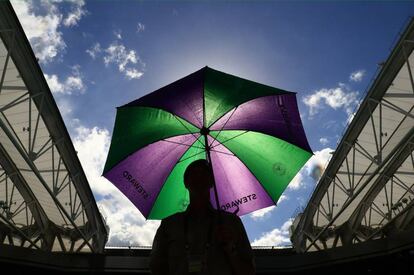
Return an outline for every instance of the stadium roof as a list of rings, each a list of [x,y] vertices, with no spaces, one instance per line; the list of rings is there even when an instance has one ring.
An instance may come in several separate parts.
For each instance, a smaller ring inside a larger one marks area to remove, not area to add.
[[[0,176],[0,243],[39,249],[48,251],[97,252],[103,251],[107,236],[107,229],[98,209],[94,198],[60,113],[34,54],[19,22],[9,2],[1,1],[0,6]]]
[[[295,219],[292,240],[296,249],[301,252],[331,248],[386,237],[408,229],[414,224],[414,184],[414,158],[413,154],[414,142],[414,83],[413,79],[414,63],[414,17],[409,23],[389,57],[382,67],[341,140],[317,186],[304,212]]]

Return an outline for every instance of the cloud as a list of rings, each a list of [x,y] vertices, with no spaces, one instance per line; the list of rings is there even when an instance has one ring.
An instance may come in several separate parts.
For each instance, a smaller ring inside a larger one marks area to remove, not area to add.
[[[94,194],[101,199],[97,200],[97,204],[104,214],[105,218],[110,230],[108,246],[128,246],[151,245],[156,231],[159,225],[159,221],[147,221],[131,202],[111,183],[103,177],[101,175],[106,158],[110,143],[110,134],[107,129],[97,127],[89,128],[79,125],[75,129],[73,143]]]
[[[61,50],[65,49],[66,45],[63,39],[62,34],[58,29],[59,26],[62,20],[62,14],[57,9],[55,5],[51,4],[42,6],[48,10],[45,16],[35,15],[32,1],[12,1],[12,4],[15,11],[31,44],[36,56],[42,62],[46,63],[54,59]]]
[[[310,176],[316,183],[318,181],[323,172],[326,167],[328,161],[332,155],[331,152],[334,151],[330,148],[325,148],[314,153],[314,154],[292,180],[289,184],[287,188],[290,190],[298,190],[306,186],[307,180]]]
[[[315,115],[321,109],[322,109],[324,104],[336,110],[341,108],[345,110],[347,113],[349,115],[358,103],[358,91],[353,91],[346,85],[340,82],[337,87],[331,88],[323,88],[314,92],[314,93],[303,98],[303,102],[310,108],[309,111],[310,116]]]
[[[365,75],[365,70],[358,70],[356,71],[351,73],[349,79],[354,82],[358,82],[362,81],[362,80]]]
[[[56,98],[55,99],[59,110],[66,124],[68,125],[71,120],[70,119],[73,109],[72,103],[67,99],[62,97],[58,97]]]
[[[117,66],[118,70],[129,80],[134,79],[139,79],[143,76],[144,72],[145,64],[140,58],[136,50],[129,49],[124,45],[122,43],[122,39],[121,30],[115,30],[114,34],[118,40],[113,41],[108,47],[102,48],[100,43],[96,43],[90,48],[85,51],[93,58],[91,59],[95,59],[99,56],[102,56],[105,66],[107,67],[112,64]]]
[[[302,173],[303,167],[302,170],[296,174],[296,176],[292,179],[287,188],[290,189],[297,190],[304,186],[305,184]]]
[[[70,5],[73,7],[66,17],[58,8],[57,1],[54,2],[50,1],[36,1],[36,4],[30,0],[26,1],[11,1],[13,7],[36,55],[40,62],[45,63],[53,61],[66,47],[66,45],[63,39],[62,33],[59,29],[62,25],[69,26],[75,26],[85,12],[82,8],[84,5],[83,1],[71,1]]]
[[[325,137],[321,137],[319,140],[319,142],[323,145],[325,145],[329,143],[329,142],[328,138]]]
[[[107,245],[116,247],[119,246],[123,247],[126,246],[151,246],[157,229],[159,227],[160,221],[147,221],[131,202],[118,191],[115,193],[107,196],[103,199],[98,201],[99,208],[103,209],[106,215],[107,215],[106,222],[110,229],[109,239]]]
[[[114,31],[114,34],[117,39],[121,40],[122,38],[122,31],[121,30],[118,30]]]
[[[82,16],[83,16],[86,14],[86,10],[83,9],[83,8],[85,4],[84,0],[74,0],[70,1],[75,5],[71,8],[71,10],[63,21],[63,24],[67,27],[76,26],[80,20]]]
[[[143,68],[145,65],[140,59],[136,51],[134,50],[128,49],[123,45],[118,42],[120,41],[115,41],[102,51],[106,54],[104,54],[103,59],[106,66],[113,64],[117,66],[119,71],[125,75],[129,79],[138,79],[142,77],[143,73]]]
[[[328,162],[332,156],[332,152],[334,152],[334,150],[328,147],[321,150],[314,153],[314,154],[306,164],[307,165],[303,168],[307,171],[307,176],[310,176],[313,180],[317,182],[323,173],[328,163]]]
[[[86,50],[86,51],[94,60],[102,51],[100,43],[95,43],[91,48]]]
[[[133,69],[128,68],[128,69],[125,70],[125,75],[126,75],[128,79],[139,79],[141,76],[142,78],[143,72],[137,70],[133,68]]]
[[[136,32],[139,33],[144,31],[145,29],[145,25],[143,23],[139,22],[138,21],[137,28]]]
[[[74,135],[73,142],[74,146],[78,152],[78,156],[81,162],[90,184],[95,194],[102,196],[104,196],[112,193],[116,188],[105,179],[101,175],[106,158],[110,143],[110,132],[106,129],[101,129],[97,127],[89,128],[79,125],[74,130]]]
[[[290,226],[292,225],[293,219],[288,219],[280,228],[276,228],[271,231],[263,233],[261,237],[257,239],[256,239],[250,244],[253,246],[284,246],[290,244],[289,231]]]
[[[256,221],[265,219],[265,218],[269,217],[271,213],[276,207],[275,205],[274,205],[252,212],[250,215],[251,218]],[[278,205],[283,201],[288,200],[288,197],[285,195],[281,195],[277,203]]]
[[[76,91],[81,93],[85,93],[86,88],[83,81],[83,77],[80,72],[80,65],[76,65],[72,67],[72,74],[67,77],[63,82],[59,80],[59,77],[55,74],[50,75],[48,74],[44,74],[46,80],[53,94],[71,94]]]

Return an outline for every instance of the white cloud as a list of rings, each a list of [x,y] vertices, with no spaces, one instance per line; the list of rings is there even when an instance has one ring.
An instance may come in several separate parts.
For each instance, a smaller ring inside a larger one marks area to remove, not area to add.
[[[311,177],[316,181],[318,181],[321,176],[326,168],[328,162],[332,156],[332,154],[334,150],[328,147],[314,153],[314,154],[306,164],[304,168],[307,172],[307,175]]]
[[[107,65],[111,63],[113,63],[117,64],[120,71],[122,72],[125,70],[125,66],[129,64],[129,63],[136,64],[137,62],[137,56],[135,51],[133,50],[127,50],[125,46],[121,44],[118,44],[118,42],[113,42],[105,51],[107,55],[104,56],[104,63]]]
[[[256,221],[265,219],[266,218],[270,216],[270,213],[277,207],[274,205],[252,212],[250,215],[251,218]],[[278,205],[283,201],[287,200],[289,198],[285,195],[281,195],[277,203]]]
[[[84,90],[84,86],[83,82],[81,78],[77,76],[69,76],[65,81],[65,83],[68,88],[68,90],[72,91],[73,90],[80,90],[80,91]]]
[[[319,142],[323,145],[325,145],[329,143],[329,142],[328,138],[325,137],[321,137],[319,140]]]
[[[74,5],[71,10],[63,21],[63,23],[66,27],[75,26],[77,25],[81,18],[83,16],[86,14],[86,10],[83,9],[83,8],[85,4],[84,0],[71,0],[73,1],[69,1],[74,3]]]
[[[293,219],[288,219],[280,228],[276,228],[271,231],[263,233],[261,237],[257,239],[256,239],[250,244],[253,246],[281,246],[290,244],[289,231],[290,226],[292,225]]]
[[[121,40],[122,38],[122,31],[121,30],[118,30],[114,31],[114,34],[116,38]]]
[[[48,62],[54,59],[57,55],[59,51],[63,50],[66,46],[61,33],[58,28],[62,20],[62,14],[57,9],[55,5],[51,4],[46,5],[42,4],[43,7],[47,10],[46,15],[36,15],[33,10],[34,8],[32,1],[13,1],[11,2],[16,13],[31,44],[36,56],[42,62]]]
[[[119,71],[125,75],[129,79],[139,79],[143,74],[143,68],[145,65],[140,59],[136,51],[134,50],[128,49],[117,41],[116,41],[111,44],[104,50],[105,54],[103,58],[105,65],[113,64],[117,65]]]
[[[75,130],[75,134],[73,140],[74,146],[78,152],[78,156],[85,172],[94,194],[104,198],[97,201],[98,206],[103,212],[110,230],[108,246],[151,245],[156,231],[159,225],[160,221],[147,221],[139,211],[115,186],[103,177],[101,175],[106,158],[110,143],[110,132],[106,129],[102,129],[97,127],[89,128],[79,125]]]
[[[142,78],[143,72],[137,70],[133,68],[134,69],[129,69],[129,68],[125,70],[125,75],[126,75],[128,79],[139,79],[141,76]]]
[[[296,190],[299,189],[304,186],[305,182],[304,182],[302,173],[303,167],[302,170],[296,174],[294,178],[292,179],[287,188],[290,189]]]
[[[355,116],[356,113],[352,112],[350,113],[349,113],[346,122],[345,120],[345,125],[349,125],[352,121]]]
[[[102,48],[100,43],[96,43],[90,48],[85,51],[94,59],[102,55],[104,63],[107,67],[111,64],[116,65],[119,71],[129,80],[134,79],[138,79],[142,77],[144,73],[145,64],[140,58],[138,54],[135,50],[131,49],[127,49],[122,43],[122,39],[121,30],[114,31],[117,40],[113,41],[107,48]]]
[[[66,124],[68,125],[71,120],[70,119],[73,109],[72,103],[67,99],[62,97],[57,97],[56,100],[57,106],[58,104],[58,108]],[[50,84],[49,85],[50,87]]]
[[[356,71],[351,73],[349,79],[354,82],[358,82],[362,81],[362,80],[365,75],[365,70],[358,70]]]
[[[139,33],[144,31],[145,29],[145,25],[143,23],[139,22],[138,21],[137,27],[137,31],[135,32]]]
[[[289,199],[288,198],[287,196],[282,194],[277,202],[277,206],[278,205],[282,202]]]
[[[270,216],[270,213],[274,210],[276,206],[274,205],[258,210],[257,210],[251,213],[250,216],[253,220],[260,220],[265,218],[266,217]]]
[[[94,44],[91,48],[86,50],[86,51],[94,60],[97,56],[97,55],[101,53],[102,51],[100,43],[95,43],[97,44]]]
[[[46,80],[52,92],[52,93],[59,94],[71,94],[76,91],[81,93],[85,92],[86,88],[83,82],[83,77],[80,72],[80,67],[81,66],[77,65],[72,67],[72,75],[69,75],[63,82],[59,80],[59,78],[56,74],[48,75],[49,74],[44,74]]]
[[[316,183],[322,174],[327,165],[328,161],[332,155],[331,152],[334,151],[330,148],[325,148],[314,153],[314,154],[292,180],[289,184],[287,188],[290,190],[298,190],[306,186],[306,182],[307,177],[311,177]]]
[[[31,0],[26,1],[11,1],[14,9],[37,58],[43,63],[47,63],[53,61],[66,47],[61,31],[58,30],[62,24],[62,21],[65,26],[71,26],[77,23],[85,12],[82,8],[84,4],[83,1],[71,1],[70,5],[74,6],[69,14],[65,17],[64,14],[59,11],[57,3],[60,1],[44,1],[36,2],[36,6]]]
[[[57,76],[58,75],[53,74],[53,75],[44,74],[46,80],[50,89],[53,93],[60,93],[64,91],[64,86],[59,80]]]
[[[310,116],[315,115],[319,110],[323,108],[323,104],[324,104],[336,110],[336,109],[343,108],[349,115],[358,103],[357,97],[359,92],[350,90],[348,86],[340,82],[337,87],[333,88],[323,88],[316,91],[312,94],[303,98],[303,102],[310,108],[309,112]]]
[[[78,152],[78,156],[81,162],[90,184],[94,193],[103,196],[110,194],[115,190],[117,190],[114,186],[101,176],[104,163],[106,158],[110,143],[110,132],[106,129],[101,129],[97,127],[89,128],[79,125],[75,129],[75,135],[73,139],[74,146]]]
[[[107,245],[108,246],[151,246],[157,229],[159,227],[160,221],[146,220],[130,201],[117,190],[112,194],[103,199],[98,201],[99,208],[102,208],[107,216],[106,221],[110,229],[109,239]]]

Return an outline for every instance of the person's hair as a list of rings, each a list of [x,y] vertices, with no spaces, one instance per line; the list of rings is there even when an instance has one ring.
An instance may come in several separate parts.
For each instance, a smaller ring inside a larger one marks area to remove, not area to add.
[[[199,159],[189,164],[184,173],[184,185],[187,186],[189,179],[196,168],[201,167],[206,168],[211,174],[212,172],[211,167],[207,160],[205,159]]]

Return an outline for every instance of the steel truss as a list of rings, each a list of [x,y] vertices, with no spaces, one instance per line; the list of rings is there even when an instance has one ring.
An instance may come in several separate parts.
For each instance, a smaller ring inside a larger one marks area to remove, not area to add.
[[[414,224],[414,159],[413,155],[414,143],[414,83],[413,78],[414,53],[414,19],[412,19],[387,61],[382,68],[343,137],[319,182],[304,212],[298,215],[295,221],[291,238],[293,245],[298,252],[327,249],[385,237],[412,228]]]
[[[9,2],[0,2],[0,179],[0,243],[50,251],[77,252],[102,252],[107,239],[107,228],[98,210],[86,178],[55,102],[23,31]]]

